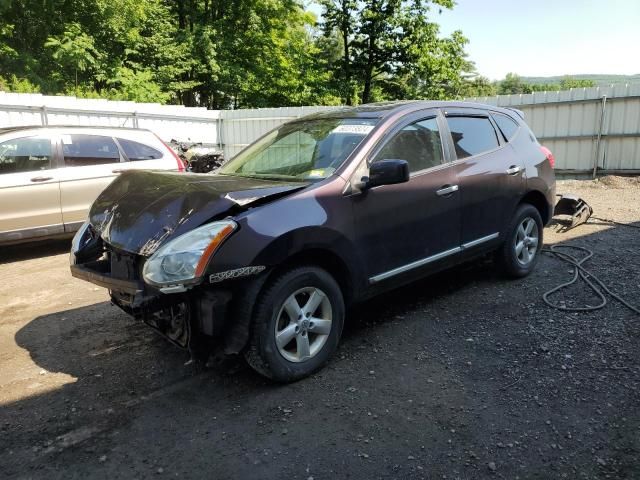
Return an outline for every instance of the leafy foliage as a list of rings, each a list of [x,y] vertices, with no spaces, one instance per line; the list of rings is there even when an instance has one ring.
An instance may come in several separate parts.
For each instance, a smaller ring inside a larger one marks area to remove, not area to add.
[[[221,108],[353,104],[384,100],[423,98],[439,99],[535,91],[537,87],[512,74],[497,84],[477,75],[465,52],[467,40],[459,30],[444,38],[434,18],[442,8],[453,8],[454,0],[316,0],[323,12],[319,19],[305,9],[308,0],[13,0],[0,2],[0,90],[76,95],[83,97],[117,99]],[[565,78],[556,87],[560,88],[588,86],[587,81]]]
[[[97,65],[99,54],[95,47],[93,38],[82,31],[80,24],[74,22],[67,25],[66,29],[60,36],[51,36],[45,42],[43,47],[53,49],[52,57],[58,64],[61,68],[61,72],[68,71],[73,72],[75,80],[75,87],[77,90],[78,84],[78,73],[79,71],[82,75]]]
[[[561,79],[559,83],[528,83],[515,73],[508,73],[505,78],[498,85],[498,94],[527,94],[539,91],[554,91],[565,90],[573,88],[584,88],[597,86],[594,81],[582,79],[583,80],[574,79],[568,76]]]
[[[464,74],[473,72],[475,66],[466,59],[464,48],[467,42],[461,32],[455,32],[448,38],[440,38],[438,25],[429,18],[432,7],[453,8],[453,0],[414,1],[410,2],[399,0],[323,0],[323,33],[326,38],[336,36],[341,46],[340,69],[334,73],[334,80],[345,104],[354,103],[356,91],[362,104],[377,100],[388,100],[408,98],[444,98],[457,96],[464,82]]]

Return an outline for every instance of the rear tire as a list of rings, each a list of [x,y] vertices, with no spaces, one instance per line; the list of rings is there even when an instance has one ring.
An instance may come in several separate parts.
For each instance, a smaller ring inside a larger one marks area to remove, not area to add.
[[[286,271],[268,283],[259,297],[255,307],[250,341],[245,353],[245,357],[250,366],[262,375],[279,382],[292,382],[308,376],[324,366],[336,349],[341,335],[344,322],[345,310],[343,296],[339,286],[332,276],[322,269],[311,266],[303,266]]]
[[[519,206],[506,231],[503,244],[495,253],[495,261],[500,270],[508,276],[514,278],[521,278],[530,274],[537,263],[543,243],[543,223],[539,212],[534,206],[525,203]]]

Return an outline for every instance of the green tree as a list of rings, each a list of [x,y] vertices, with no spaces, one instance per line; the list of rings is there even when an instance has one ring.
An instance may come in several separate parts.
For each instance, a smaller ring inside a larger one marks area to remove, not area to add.
[[[584,79],[575,79],[569,76],[565,76],[560,82],[560,90],[567,90],[573,88],[586,88],[595,87],[596,83],[592,80]]]
[[[5,91],[17,93],[39,93],[40,91],[38,86],[33,84],[27,79],[22,78],[18,78],[14,75],[11,75],[7,78],[0,76],[0,91]]]
[[[323,0],[323,29],[326,37],[337,31],[342,45],[342,67],[336,76],[341,82],[341,94],[344,102],[350,105],[355,91],[359,92],[362,104],[377,100],[407,98],[441,98],[455,94],[461,87],[464,72],[473,70],[473,66],[466,58],[464,47],[467,41],[460,32],[454,32],[450,38],[440,38],[438,24],[429,21],[429,14],[433,5],[444,8],[453,8],[453,0],[414,1],[394,0],[364,0],[360,2],[343,0]]]
[[[544,91],[552,91],[567,90],[571,88],[585,88],[597,86],[592,80],[584,80],[574,79],[570,77],[565,77],[558,83],[529,83],[524,81],[521,77],[514,73],[508,73],[504,79],[498,83],[498,94],[504,95],[511,94],[526,94]]]
[[[63,69],[68,69],[74,71],[75,87],[77,91],[78,85],[78,72],[85,73],[97,64],[99,54],[95,47],[94,39],[82,31],[82,27],[77,23],[72,23],[67,25],[62,35],[49,37],[43,45],[53,51],[52,58],[56,60]]]
[[[488,78],[477,75],[470,78],[466,78],[461,86],[460,93],[460,97],[466,98],[477,97],[488,97],[497,95],[498,90],[495,82],[491,82]]]
[[[0,86],[4,89],[38,91],[48,94],[74,93],[78,96],[178,103],[213,108],[232,108],[351,103],[388,99],[456,96],[465,88],[465,73],[473,69],[464,52],[466,40],[459,31],[447,38],[440,38],[437,25],[428,19],[432,6],[451,8],[453,0],[319,0],[324,10],[320,21],[307,11],[303,0],[13,0],[0,3]]]
[[[169,100],[170,94],[162,91],[160,85],[155,81],[153,73],[149,70],[139,70],[135,71],[126,67],[121,67],[116,73],[114,78],[108,80],[108,84],[111,88],[105,94],[112,99],[133,101],[138,102],[151,102],[164,103]]]
[[[506,77],[499,84],[498,93],[501,95],[516,94],[531,93],[531,87],[527,83],[522,80],[520,76],[514,73],[507,73]]]
[[[357,27],[355,19],[358,12],[358,2],[355,0],[321,0],[320,3],[324,10],[323,15],[323,24],[324,34],[326,38],[330,38],[335,31],[338,36],[342,52],[341,57],[341,74],[337,76],[340,80],[338,88],[344,103],[347,105],[352,105],[354,98],[354,87],[352,77],[352,60],[351,44]]]

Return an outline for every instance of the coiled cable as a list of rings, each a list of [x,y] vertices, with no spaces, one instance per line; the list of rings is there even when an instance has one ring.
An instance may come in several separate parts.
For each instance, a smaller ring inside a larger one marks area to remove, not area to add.
[[[607,305],[608,301],[602,291],[603,291],[640,316],[640,310],[626,301],[622,297],[615,293],[601,280],[594,274],[585,268],[583,264],[588,260],[594,256],[594,252],[584,247],[572,245],[553,245],[547,248],[543,248],[542,252],[549,253],[569,264],[573,267],[573,277],[572,279],[557,286],[543,294],[543,301],[549,306],[556,309],[565,311],[578,312],[592,311],[600,309]],[[593,291],[602,301],[596,306],[570,307],[549,301],[549,297],[560,290],[574,284],[581,277]],[[578,258],[566,252],[559,251],[560,248],[578,250],[586,253],[586,257]]]

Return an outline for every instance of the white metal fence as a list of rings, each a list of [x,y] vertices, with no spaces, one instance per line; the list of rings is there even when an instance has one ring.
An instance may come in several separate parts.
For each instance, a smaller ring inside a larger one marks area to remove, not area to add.
[[[231,158],[246,146],[272,129],[289,120],[313,113],[332,110],[338,107],[327,107],[314,106],[310,107],[297,107],[254,109],[221,111],[221,135],[220,142],[224,147],[225,158]]]
[[[533,94],[475,98],[468,100],[500,106],[518,108],[524,112],[526,120],[540,141],[549,147],[554,154],[557,162],[557,169],[572,173],[594,172],[595,168],[609,173],[640,172],[640,84],[628,85],[621,84],[604,87],[584,88],[557,92],[538,92]]]
[[[476,98],[467,100],[501,106],[514,107],[522,110],[528,123],[538,138],[554,152],[558,170],[577,173],[594,172],[594,167],[606,173],[625,172],[640,173],[640,85],[616,85],[609,87],[601,87],[554,92],[538,92],[534,94]],[[337,107],[300,107],[221,111],[185,107],[85,99],[0,92],[0,127],[20,125],[100,125],[148,128],[165,140],[193,141],[219,145],[224,148],[226,158],[231,158],[247,145],[271,129],[289,120],[315,112],[332,110]]]
[[[184,141],[188,140],[206,143],[218,143],[218,131],[220,120],[220,111],[208,110],[204,108],[192,108],[146,103],[111,101],[99,99],[78,99],[74,97],[48,96],[37,94],[21,94],[0,92],[0,127],[30,125],[78,125],[144,128],[150,129],[166,141],[173,139]]]

